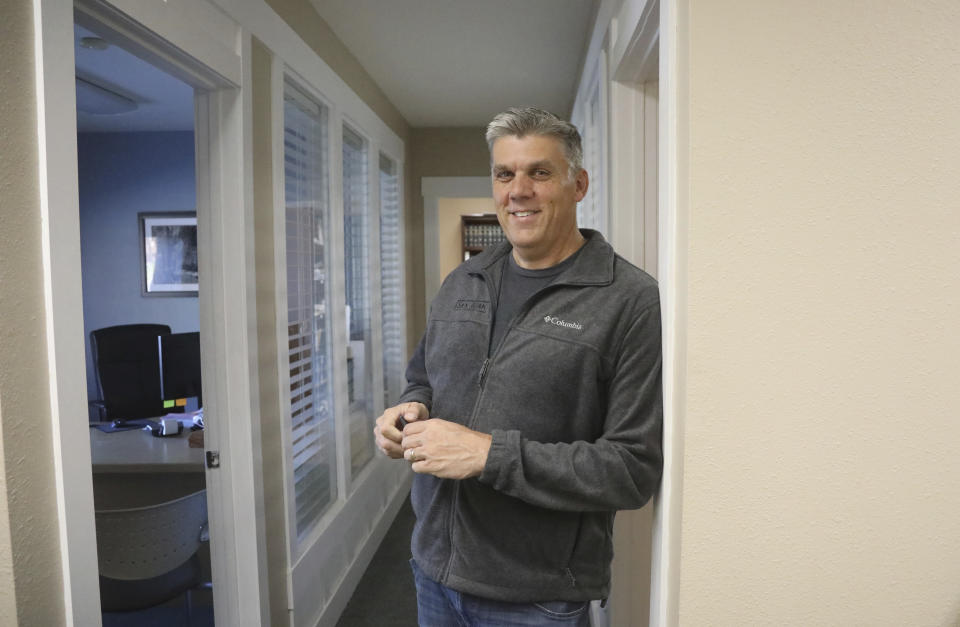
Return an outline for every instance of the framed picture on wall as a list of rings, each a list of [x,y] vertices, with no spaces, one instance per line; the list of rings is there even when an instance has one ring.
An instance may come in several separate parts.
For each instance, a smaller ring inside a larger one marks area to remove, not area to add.
[[[198,296],[197,221],[195,212],[169,212],[165,213],[138,213],[141,255],[141,276],[142,294],[146,296]]]

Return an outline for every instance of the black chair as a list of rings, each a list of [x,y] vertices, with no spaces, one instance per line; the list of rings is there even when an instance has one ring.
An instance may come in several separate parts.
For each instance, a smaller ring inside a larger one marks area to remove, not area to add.
[[[164,413],[161,394],[157,336],[171,333],[170,326],[161,324],[131,324],[114,326],[95,330],[90,333],[90,342],[98,392],[101,400],[91,402],[99,408],[100,421],[127,420],[159,416]]]

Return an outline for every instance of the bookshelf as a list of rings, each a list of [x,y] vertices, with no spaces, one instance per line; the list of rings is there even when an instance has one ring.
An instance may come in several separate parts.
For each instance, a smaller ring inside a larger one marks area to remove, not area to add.
[[[461,216],[461,232],[463,261],[489,248],[495,246],[506,239],[498,221],[496,214],[468,214]]]

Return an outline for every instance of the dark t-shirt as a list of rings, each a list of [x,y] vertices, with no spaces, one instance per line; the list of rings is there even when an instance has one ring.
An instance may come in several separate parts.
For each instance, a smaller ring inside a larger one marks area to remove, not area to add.
[[[580,253],[581,249],[558,264],[549,268],[534,270],[522,268],[516,262],[512,253],[508,255],[508,259],[503,268],[491,342],[489,349],[491,355],[499,345],[510,324],[525,302],[538,291],[552,283],[557,276],[569,267]]]

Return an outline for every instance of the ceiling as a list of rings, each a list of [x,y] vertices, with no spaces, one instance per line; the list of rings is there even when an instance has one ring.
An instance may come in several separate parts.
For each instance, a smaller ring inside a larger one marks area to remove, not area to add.
[[[596,0],[311,0],[314,7],[413,127],[444,126],[483,126],[497,113],[512,105],[535,105],[563,115],[569,115],[597,4]]]
[[[314,7],[413,127],[473,127],[485,125],[492,116],[510,105],[535,105],[568,116],[598,0],[311,0]],[[96,35],[81,26],[75,26],[75,53],[77,77],[87,84],[78,86],[78,103],[81,92],[122,102],[135,110],[108,115],[78,111],[79,132],[116,132],[172,130],[193,130],[193,88],[112,44],[105,50],[93,50],[80,45],[81,38]]]

